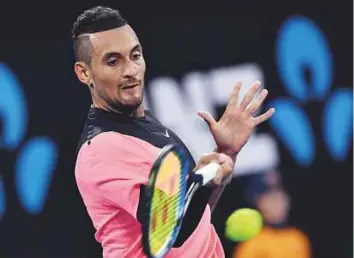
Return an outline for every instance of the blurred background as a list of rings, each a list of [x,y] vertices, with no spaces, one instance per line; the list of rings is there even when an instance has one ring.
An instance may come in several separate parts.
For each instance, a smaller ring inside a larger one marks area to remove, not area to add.
[[[352,141],[353,49],[352,2],[343,0],[251,1],[241,0],[220,4],[195,1],[171,3],[123,1],[87,1],[0,2],[0,223],[0,257],[49,257],[101,257],[101,250],[94,238],[94,231],[74,181],[75,149],[90,103],[89,91],[77,79],[73,70],[74,59],[71,42],[71,27],[77,16],[85,10],[97,5],[105,5],[119,9],[135,30],[142,44],[147,65],[145,105],[167,126],[176,132],[186,143],[195,157],[214,148],[214,143],[205,125],[195,113],[205,109],[218,118],[222,113],[235,80],[244,80],[243,94],[255,79],[260,80],[269,91],[269,96],[261,111],[271,106],[276,108],[276,113],[270,121],[260,125],[240,154],[235,169],[235,177],[222,196],[213,218],[227,256],[237,258],[279,258],[279,246],[290,246],[281,257],[346,258],[353,257],[353,154]],[[265,219],[265,226],[259,237],[243,243],[236,243],[224,238],[225,221],[234,210],[243,207],[252,207],[261,211]]]

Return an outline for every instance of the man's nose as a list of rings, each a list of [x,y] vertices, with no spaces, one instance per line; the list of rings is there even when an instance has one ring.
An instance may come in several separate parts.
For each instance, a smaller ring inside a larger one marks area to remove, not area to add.
[[[134,63],[130,61],[127,61],[125,65],[123,73],[123,77],[135,77],[137,73],[137,65]]]

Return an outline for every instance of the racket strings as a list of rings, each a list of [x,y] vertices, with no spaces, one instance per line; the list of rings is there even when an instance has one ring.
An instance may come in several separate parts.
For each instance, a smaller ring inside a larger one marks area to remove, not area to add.
[[[149,183],[150,189],[149,220],[147,227],[147,238],[148,252],[150,256],[155,258],[162,257],[172,247],[174,242],[177,237],[180,227],[181,217],[183,217],[186,191],[188,182],[187,178],[189,170],[189,164],[185,159],[180,150],[173,150],[164,154],[158,162],[158,164],[152,172],[151,180]]]
[[[160,202],[160,204],[156,204],[153,208],[153,213],[161,215],[159,218],[162,220],[158,222],[156,220],[158,219],[157,216],[154,217],[155,221],[153,221],[152,228],[153,235],[157,234],[155,230],[158,225],[156,224],[160,222],[162,223],[158,226],[160,226],[165,228],[168,227],[173,220],[175,218],[171,218],[171,211],[176,210],[176,208],[178,204],[178,198],[179,197],[175,196],[174,197],[169,199],[168,201]]]
[[[156,187],[154,189],[153,194],[153,198],[151,210],[152,218],[151,218],[149,239],[151,248],[153,253],[157,254],[162,250],[167,247],[166,245],[170,242],[171,238],[176,237],[174,235],[176,227],[182,214],[180,207],[184,196],[184,192],[183,192],[186,187],[186,180],[181,180],[181,177],[179,176],[175,186],[175,191],[171,192],[167,192]]]
[[[159,203],[154,207],[152,211],[154,215],[152,218],[150,239],[151,245],[153,248],[153,252],[156,253],[161,249],[164,248],[164,244],[168,242],[172,236],[176,223],[175,217],[173,213],[176,209],[178,205],[178,197],[176,196],[167,200],[167,199]]]

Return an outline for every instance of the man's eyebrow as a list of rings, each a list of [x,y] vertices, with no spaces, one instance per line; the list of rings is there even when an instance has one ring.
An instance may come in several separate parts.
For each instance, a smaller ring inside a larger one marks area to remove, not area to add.
[[[139,43],[137,44],[133,47],[131,51],[140,50],[142,49],[142,47]]]
[[[112,51],[110,52],[106,52],[103,56],[103,60],[107,60],[109,58],[113,56],[122,56],[122,54],[118,52]],[[131,52],[134,51],[143,49],[142,48],[142,47],[139,43],[135,45],[131,50]]]
[[[121,53],[112,51],[113,52],[106,52],[103,56],[103,60],[106,60],[113,56],[121,56]]]

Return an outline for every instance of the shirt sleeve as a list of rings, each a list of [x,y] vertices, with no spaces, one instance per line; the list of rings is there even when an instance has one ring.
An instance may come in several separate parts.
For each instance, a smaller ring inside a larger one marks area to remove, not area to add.
[[[115,132],[106,132],[97,136],[82,146],[79,153],[76,170],[76,178],[85,202],[85,197],[93,196],[98,197],[105,203],[112,206],[123,209],[129,213],[135,218],[137,218],[137,212],[141,185],[146,185],[152,165],[160,150],[149,143],[134,137],[120,134]]]

